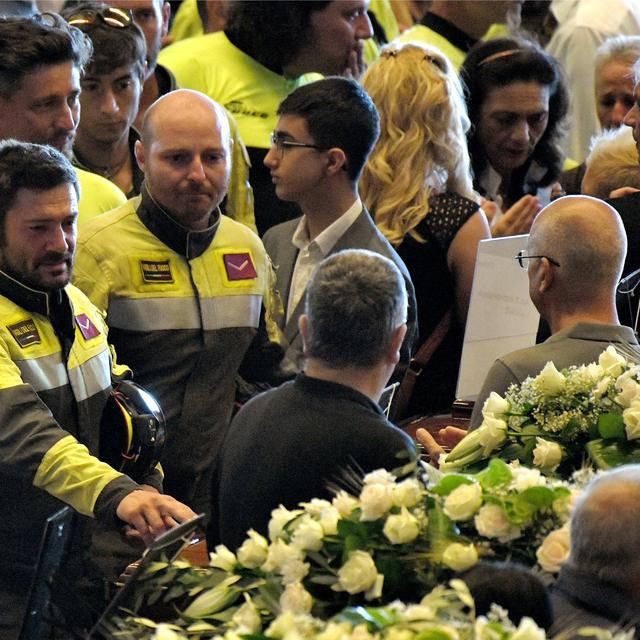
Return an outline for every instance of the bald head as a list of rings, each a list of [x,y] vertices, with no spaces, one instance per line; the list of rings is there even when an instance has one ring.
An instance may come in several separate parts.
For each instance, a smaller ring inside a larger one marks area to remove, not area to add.
[[[561,265],[554,272],[556,287],[561,299],[572,305],[589,305],[595,300],[612,297],[621,274],[627,249],[626,233],[619,215],[614,208],[601,200],[586,196],[566,196],[553,202],[542,210],[532,226],[528,243],[528,255],[546,255]]]
[[[632,592],[638,598],[637,588],[640,584],[640,518],[640,465],[627,465],[604,473],[589,484],[576,506],[571,519],[571,550],[570,563],[578,569],[592,574],[624,591]]]
[[[162,96],[149,107],[143,120],[141,138],[143,145],[148,146],[153,139],[175,125],[191,128],[199,124],[219,129],[223,139],[228,145],[230,136],[230,130],[226,111],[219,104],[200,92],[187,89],[178,89]]]
[[[136,143],[136,158],[145,175],[146,188],[156,202],[180,224],[194,230],[205,229],[212,223],[211,214],[223,200],[228,186],[231,162],[229,121],[223,108],[206,96],[198,92],[189,90],[177,90],[158,99],[147,111],[143,122],[141,142]]]

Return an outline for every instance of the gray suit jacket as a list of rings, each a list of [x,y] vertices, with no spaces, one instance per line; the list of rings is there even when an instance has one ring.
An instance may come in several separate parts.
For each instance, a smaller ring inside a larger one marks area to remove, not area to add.
[[[479,427],[483,420],[482,411],[484,403],[492,391],[503,396],[511,384],[520,385],[528,376],[537,376],[548,362],[552,361],[559,370],[573,365],[577,366],[597,361],[599,356],[609,345],[634,348],[640,354],[637,340],[631,328],[624,326],[581,322],[556,333],[542,343],[506,354],[495,361],[488,373],[475,403],[470,425],[470,430]]]
[[[393,381],[399,381],[410,361],[417,334],[417,318],[414,288],[405,264],[390,244],[377,228],[367,210],[364,207],[361,213],[333,247],[331,254],[348,249],[366,249],[380,254],[392,260],[398,267],[404,276],[408,294],[409,306],[407,320],[407,333],[401,349],[401,360],[392,378]],[[286,311],[295,262],[297,258],[298,250],[291,241],[300,218],[271,227],[264,236],[263,242],[276,270],[277,286]],[[288,346],[282,366],[289,372],[301,372],[303,362],[302,341],[298,328],[298,319],[304,310],[304,297],[303,295],[287,322],[286,315],[282,317],[282,330]]]

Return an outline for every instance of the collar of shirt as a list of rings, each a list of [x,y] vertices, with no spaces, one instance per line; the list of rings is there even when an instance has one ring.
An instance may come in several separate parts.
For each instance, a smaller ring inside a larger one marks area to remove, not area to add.
[[[362,211],[362,202],[358,196],[354,202],[341,216],[325,229],[315,238],[310,241],[306,221],[306,216],[302,216],[297,226],[292,238],[292,243],[301,251],[307,248],[310,250],[317,247],[320,251],[323,257],[326,257],[338,241],[355,221]]]

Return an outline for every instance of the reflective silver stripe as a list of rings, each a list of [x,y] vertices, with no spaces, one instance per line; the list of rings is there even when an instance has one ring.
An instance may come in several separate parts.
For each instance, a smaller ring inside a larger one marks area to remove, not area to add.
[[[109,389],[111,385],[111,363],[109,350],[105,347],[103,351],[85,362],[69,371],[69,378],[74,395],[77,401],[82,401],[106,389]]]
[[[23,381],[31,385],[36,392],[58,388],[68,384],[67,372],[61,358],[61,353],[55,354],[34,359],[22,360],[16,360],[15,364],[19,367]]]
[[[201,325],[196,298],[167,298],[137,299],[117,298],[110,301],[107,316],[107,322],[110,327],[134,331],[152,331],[190,329],[199,329]],[[202,311],[202,325],[205,330],[212,330],[236,327],[258,327],[262,300],[262,295],[234,295],[202,299],[200,302]]]
[[[31,385],[36,392],[51,390],[71,384],[76,401],[82,401],[109,387],[111,383],[111,365],[109,352],[107,348],[101,353],[91,358],[77,367],[70,369],[67,375],[67,370],[62,362],[60,353],[35,359],[15,361],[21,372],[23,381]]]

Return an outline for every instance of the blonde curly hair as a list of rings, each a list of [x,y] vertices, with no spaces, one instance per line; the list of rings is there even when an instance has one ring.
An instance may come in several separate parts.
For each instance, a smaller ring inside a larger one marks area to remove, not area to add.
[[[466,111],[461,84],[449,60],[437,48],[415,43],[384,47],[379,59],[368,68],[361,81],[378,109],[381,127],[380,137],[365,166],[359,185],[362,200],[374,216],[377,226],[392,244],[399,245],[407,233],[419,241],[424,241],[415,228],[429,213],[429,199],[432,194],[448,191],[476,200],[470,172],[470,160],[465,136],[470,124]]]

